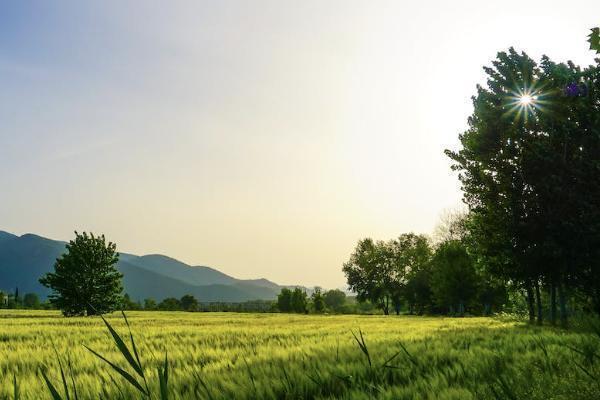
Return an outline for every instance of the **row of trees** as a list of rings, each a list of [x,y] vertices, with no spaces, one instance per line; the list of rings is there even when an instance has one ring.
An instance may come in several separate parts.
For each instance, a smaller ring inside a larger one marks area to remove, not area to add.
[[[369,301],[381,308],[386,316],[392,311],[398,314],[405,308],[410,313],[445,313],[463,315],[467,312],[488,314],[502,306],[506,297],[506,290],[502,284],[493,280],[482,271],[478,269],[474,259],[469,253],[464,233],[458,232],[434,245],[427,236],[411,233],[403,234],[399,238],[385,242],[368,239],[360,240],[350,258],[344,265],[343,269],[349,285],[357,294],[358,300]],[[464,220],[458,219],[455,224],[462,224]]]
[[[288,288],[283,288],[278,296],[277,303],[277,307],[278,311],[286,313],[310,313],[308,312],[321,313],[328,312],[337,313],[344,312],[346,304],[346,295],[343,291],[336,289],[324,292],[319,288],[315,288],[314,292],[309,298],[305,291],[300,288],[295,288],[292,290]]]
[[[487,88],[479,87],[474,100],[474,113],[469,119],[469,129],[460,136],[461,150],[445,152],[453,161],[465,194],[464,201],[469,210],[468,226],[473,254],[489,274],[525,290],[530,320],[543,321],[543,291],[550,297],[550,320],[555,324],[559,313],[562,324],[567,324],[568,300],[578,298],[578,306],[600,312],[600,70],[598,64],[583,69],[573,63],[557,64],[545,56],[539,65],[526,55],[510,49],[508,53],[499,53],[492,67],[484,69],[488,75]]]
[[[148,298],[143,301],[132,301],[129,295],[125,294],[123,297],[120,308],[126,310],[165,311],[211,312],[223,311],[230,312],[271,312],[276,311],[275,302],[266,300],[258,300],[242,302],[201,302],[192,295],[184,295],[179,299],[172,297],[166,298],[157,303],[154,299]]]
[[[48,306],[48,304],[43,305],[40,301],[39,296],[35,293],[26,293],[23,297],[20,296],[17,288],[14,293],[6,293],[0,290],[0,308],[15,309],[25,308],[26,309],[37,309]]]
[[[457,233],[430,248],[425,237],[409,234],[389,242],[375,242],[369,239],[361,240],[344,268],[349,283],[362,299],[372,300],[387,313],[392,306],[398,311],[403,302],[421,311],[428,307],[460,312],[479,301],[486,312],[507,297],[505,292],[524,295],[530,320],[542,323],[546,314],[554,325],[558,319],[566,326],[569,312],[576,308],[600,313],[600,63],[582,69],[573,63],[556,63],[544,56],[538,65],[528,55],[511,50],[499,53],[491,67],[484,68],[487,75],[487,87],[479,86],[473,99],[474,111],[468,121],[470,128],[459,137],[461,148],[456,151],[445,150],[461,182],[468,213],[453,224]],[[599,29],[595,29],[590,36],[590,48],[600,51]]]

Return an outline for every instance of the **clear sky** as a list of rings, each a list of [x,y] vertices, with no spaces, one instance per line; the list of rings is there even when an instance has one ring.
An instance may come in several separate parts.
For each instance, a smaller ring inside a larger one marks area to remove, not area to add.
[[[124,251],[138,254],[163,253],[196,265],[209,265],[240,278],[265,277],[277,282],[334,287],[344,284],[341,268],[359,237],[387,239],[409,231],[431,233],[442,210],[460,205],[460,188],[442,149],[455,148],[472,108],[470,98],[483,78],[482,66],[490,63],[497,51],[513,46],[537,58],[545,53],[557,61],[571,59],[586,66],[594,60],[585,40],[590,27],[600,25],[600,1],[347,1],[96,1],[41,1],[8,0],[0,2],[0,229],[19,234],[30,232],[67,241],[75,230],[104,233]]]

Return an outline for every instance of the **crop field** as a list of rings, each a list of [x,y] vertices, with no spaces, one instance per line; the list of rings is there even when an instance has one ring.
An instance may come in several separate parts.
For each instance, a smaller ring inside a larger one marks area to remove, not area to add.
[[[353,399],[586,399],[600,398],[597,349],[599,341],[596,335],[527,326],[521,322],[506,319],[470,318],[354,316],[160,312],[131,312],[127,314],[152,397],[158,399],[159,385],[157,369],[168,356],[168,398],[199,399],[321,399],[330,398]],[[74,383],[79,398],[143,398],[140,392],[84,346],[89,347],[135,376],[134,372],[123,358],[107,328],[99,317],[83,318],[64,318],[52,311],[4,311],[0,312],[0,398],[13,399],[14,393],[13,380],[16,376],[21,399],[50,399],[51,395],[42,376],[43,370],[60,393],[64,393],[58,360],[62,361],[72,399]],[[106,317],[129,346],[129,334],[122,316],[116,313]]]

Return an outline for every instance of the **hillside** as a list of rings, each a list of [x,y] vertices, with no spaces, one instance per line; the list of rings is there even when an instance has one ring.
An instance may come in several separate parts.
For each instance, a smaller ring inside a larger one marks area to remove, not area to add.
[[[245,280],[237,279],[210,267],[189,265],[164,255],[151,255],[139,256],[123,253],[117,266],[123,275],[124,291],[130,295],[133,300],[152,298],[159,301],[167,297],[180,297],[186,294],[192,294],[201,301],[237,302],[260,299],[274,299],[281,286],[265,279]],[[21,293],[34,292],[45,298],[50,292],[37,281],[40,277],[53,269],[54,261],[65,251],[65,242],[57,241],[32,234],[26,234],[19,237],[0,230],[0,290],[11,291],[18,287]]]

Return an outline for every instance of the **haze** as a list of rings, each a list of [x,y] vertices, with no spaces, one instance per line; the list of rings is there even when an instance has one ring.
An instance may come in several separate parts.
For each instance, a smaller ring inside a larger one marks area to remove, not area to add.
[[[240,278],[265,277],[277,282],[335,287],[345,284],[340,268],[360,237],[387,239],[409,231],[428,233],[432,231],[442,210],[460,205],[461,191],[442,149],[456,147],[472,108],[470,98],[496,52],[514,46],[537,58],[545,53],[557,61],[571,60],[586,65],[593,60],[585,39],[591,27],[598,25],[600,2],[483,1],[297,1],[140,2],[16,1],[0,2],[0,229],[19,234],[30,232],[67,241],[75,230],[103,233],[123,251],[140,254],[163,253],[195,265],[208,265]]]

